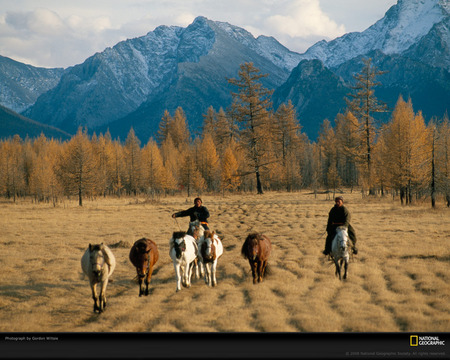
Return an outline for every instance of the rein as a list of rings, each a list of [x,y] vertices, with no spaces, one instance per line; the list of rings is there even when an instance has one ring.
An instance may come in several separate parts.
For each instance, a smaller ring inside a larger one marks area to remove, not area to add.
[[[179,226],[176,216],[174,219],[180,231],[181,231],[181,227]]]

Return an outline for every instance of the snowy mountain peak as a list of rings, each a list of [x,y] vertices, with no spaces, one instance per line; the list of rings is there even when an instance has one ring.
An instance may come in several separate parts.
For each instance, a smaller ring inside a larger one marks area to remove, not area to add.
[[[429,32],[433,25],[441,21],[448,14],[442,10],[444,9],[441,5],[442,0],[399,0],[396,8],[392,7],[393,19],[395,22],[395,27],[388,26],[386,36],[386,40],[383,44],[381,50],[388,54],[399,53],[407,49],[418,40]],[[389,17],[384,18],[390,22]],[[386,15],[388,16],[389,12]]]
[[[334,67],[357,56],[365,54],[373,50],[380,50],[387,54],[398,54],[403,52],[416,43],[424,36],[428,34],[435,24],[439,23],[449,16],[450,7],[449,0],[398,0],[397,4],[393,6],[388,10],[383,18],[361,33],[349,33],[330,42],[326,42],[322,41],[312,46],[303,56],[304,59],[321,59],[327,66]]]

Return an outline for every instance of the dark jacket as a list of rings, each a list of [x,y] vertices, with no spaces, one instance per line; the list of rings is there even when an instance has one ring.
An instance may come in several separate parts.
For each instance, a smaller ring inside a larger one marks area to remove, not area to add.
[[[327,227],[327,231],[334,230],[338,225],[335,224],[339,224],[347,227],[348,228],[350,224],[351,217],[350,213],[347,208],[343,205],[339,207],[338,206],[334,206],[330,211],[329,213]]]
[[[327,241],[328,245],[331,246],[331,241],[334,237],[336,232],[336,228],[339,226],[346,226],[348,230],[348,234],[350,239],[355,245],[357,240],[356,235],[354,228],[350,225],[351,217],[349,210],[343,205],[339,207],[335,206],[331,209],[329,213],[326,231],[328,232]]]
[[[195,207],[195,206],[186,210],[175,213],[175,217],[183,217],[190,216],[190,220],[191,222],[197,220],[197,219],[201,222],[207,222],[207,217],[208,219],[210,215],[208,210],[205,206]]]

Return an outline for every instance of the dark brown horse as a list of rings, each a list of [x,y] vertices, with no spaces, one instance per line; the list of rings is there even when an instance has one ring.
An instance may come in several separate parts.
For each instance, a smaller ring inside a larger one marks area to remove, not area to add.
[[[253,283],[262,282],[263,278],[266,273],[266,268],[268,264],[268,260],[271,252],[271,244],[270,239],[266,236],[262,234],[257,233],[253,233],[248,235],[242,247],[241,254],[248,260],[251,267],[252,274],[253,278]]]
[[[130,251],[129,258],[131,262],[136,268],[139,284],[139,296],[142,296],[144,293],[146,296],[149,294],[149,290],[148,290],[151,279],[153,268],[159,257],[158,250],[155,242],[151,240],[146,238],[141,239],[136,241],[132,247]],[[145,282],[145,292],[144,289],[143,282]]]

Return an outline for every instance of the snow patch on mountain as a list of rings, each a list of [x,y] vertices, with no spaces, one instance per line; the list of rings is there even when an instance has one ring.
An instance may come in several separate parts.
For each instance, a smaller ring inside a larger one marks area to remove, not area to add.
[[[317,43],[308,49],[306,53],[302,55],[302,59],[321,59],[328,67],[335,67],[351,59],[374,50],[380,50],[387,54],[397,54],[401,53],[420,40],[423,36],[427,35],[434,25],[440,22],[448,16],[450,6],[448,0],[398,0],[398,3],[390,8],[386,13],[384,17],[366,30],[362,32],[349,33],[330,42],[322,41]]]

